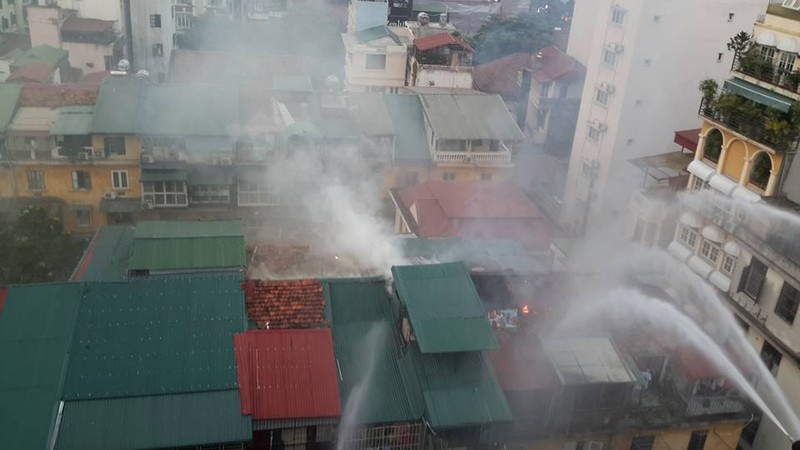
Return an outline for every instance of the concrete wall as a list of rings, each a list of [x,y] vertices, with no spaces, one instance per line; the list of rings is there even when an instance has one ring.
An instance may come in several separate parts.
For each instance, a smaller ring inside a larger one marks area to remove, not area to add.
[[[586,62],[587,74],[571,157],[569,174],[566,180],[563,221],[579,231],[585,209],[590,213],[589,229],[600,233],[615,228],[620,230],[632,189],[640,180],[640,174],[628,161],[633,158],[663,153],[669,149],[675,130],[695,128],[700,125],[697,115],[700,97],[697,87],[701,80],[707,78],[724,79],[728,74],[733,55],[725,49],[727,41],[739,31],[752,29],[754,20],[765,7],[764,0],[676,0],[668,2],[652,0],[579,0],[576,5],[575,21],[572,28],[576,34],[570,45],[574,57],[580,61],[586,46],[590,49]],[[585,159],[599,162],[598,171],[593,194],[585,207],[575,195],[582,176],[581,162]],[[612,83],[616,88],[606,107],[592,102],[595,86],[602,82]],[[603,48],[612,43],[621,43],[625,49],[619,54],[616,66],[610,67],[602,62]],[[587,124],[594,119],[609,126],[597,142],[587,139]],[[627,10],[624,25],[618,26],[610,22],[612,2]],[[595,18],[591,34],[579,25],[580,21],[590,22],[591,12]],[[719,53],[723,54],[721,61],[717,62]],[[729,13],[735,14],[729,22]]]
[[[172,17],[172,1],[152,0],[135,0],[130,2],[131,29],[132,49],[133,54],[132,69],[136,71],[144,69],[150,72],[151,80],[155,82],[159,80],[160,76],[167,77],[171,52],[173,48],[173,36],[176,32],[174,21]],[[154,28],[150,27],[150,16],[154,14],[161,14],[161,28]],[[161,44],[163,49],[163,56],[153,56],[153,46],[157,44]]]
[[[347,52],[345,70],[348,90],[357,91],[362,90],[368,86],[399,87],[404,86],[406,65],[406,46],[373,47],[358,45]],[[366,70],[367,54],[386,54],[386,64],[384,70]]]
[[[75,68],[80,69],[85,74],[107,70],[105,66],[105,56],[113,57],[113,45],[101,45],[89,43],[84,43],[64,42],[62,48],[69,52],[70,65]],[[109,69],[114,69],[113,64]]]
[[[32,47],[43,45],[49,45],[57,48],[61,48],[61,41],[59,25],[59,9],[54,7],[37,7],[33,6],[28,8],[28,19],[30,28],[31,44]]]
[[[110,20],[122,22],[121,3],[119,0],[58,0],[57,5],[63,8],[77,10],[79,17],[100,19],[105,20]]]
[[[471,71],[438,70],[427,68],[422,68],[419,72],[417,78],[416,85],[424,87],[431,86],[453,88],[462,88],[471,89],[473,85],[473,79]]]

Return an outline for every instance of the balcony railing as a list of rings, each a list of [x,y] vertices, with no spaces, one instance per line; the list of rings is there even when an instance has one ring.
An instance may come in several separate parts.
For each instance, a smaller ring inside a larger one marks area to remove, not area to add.
[[[491,152],[452,152],[436,151],[434,155],[434,160],[437,162],[446,162],[465,163],[470,162],[481,163],[485,162],[492,163],[507,163],[511,161],[511,153],[507,151]]]
[[[786,90],[795,94],[800,93],[800,72],[782,69],[778,66],[763,60],[759,57],[753,58],[748,60],[748,57],[737,52],[734,56],[732,64],[731,70],[754,78]]]
[[[686,416],[691,417],[698,416],[738,413],[743,413],[746,409],[744,405],[740,399],[728,397],[693,397],[687,403]]]
[[[703,117],[719,124],[752,140],[778,151],[789,152],[793,152],[797,150],[800,145],[800,136],[797,132],[793,131],[787,134],[783,135],[770,131],[765,125],[767,119],[762,115],[754,119],[751,115],[746,115],[741,111],[723,111],[715,105],[715,102],[704,99],[701,102],[698,114]]]

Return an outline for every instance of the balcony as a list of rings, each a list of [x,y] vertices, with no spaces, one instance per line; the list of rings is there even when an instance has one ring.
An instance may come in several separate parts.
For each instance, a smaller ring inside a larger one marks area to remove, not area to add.
[[[737,52],[734,57],[731,69],[732,71],[772,85],[786,91],[785,93],[792,96],[800,95],[800,72],[785,70],[768,61],[765,61],[756,55],[741,54]]]
[[[686,417],[706,416],[711,415],[745,413],[746,409],[744,405],[740,399],[734,397],[718,396],[710,397],[693,397],[687,401],[687,407],[685,413]]]
[[[494,152],[482,152],[478,153],[474,152],[448,152],[436,151],[434,155],[434,159],[436,162],[459,163],[511,163],[511,153],[506,151]]]
[[[771,108],[759,106],[749,107],[742,102],[738,104],[731,104],[722,101],[724,96],[730,96],[734,94],[724,94],[719,99],[711,101],[704,98],[701,102],[698,114],[703,117],[745,137],[777,151],[784,152],[795,152],[800,144],[800,133],[791,126],[792,119],[788,117],[777,117],[778,111],[770,111]]]

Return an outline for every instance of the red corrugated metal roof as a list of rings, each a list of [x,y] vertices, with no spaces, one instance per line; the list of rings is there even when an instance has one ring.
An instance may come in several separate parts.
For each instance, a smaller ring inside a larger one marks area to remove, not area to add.
[[[691,151],[695,152],[698,144],[699,138],[699,134],[702,129],[690,129],[686,130],[676,131],[674,137],[674,142],[682,147]]]
[[[64,32],[101,33],[113,27],[114,21],[86,18],[71,17],[62,24],[61,31]]]
[[[2,314],[3,307],[7,297],[8,292],[8,288],[6,287],[0,287],[0,314]]]
[[[554,225],[518,187],[510,183],[456,182],[433,181],[411,186],[393,193],[394,199],[402,204],[401,211],[417,236],[426,238],[447,237],[459,237],[467,239],[513,239],[539,245],[549,245],[555,231]]]
[[[481,91],[515,97],[519,94],[520,89],[519,78],[519,73],[524,70],[532,70],[533,55],[529,53],[516,53],[476,66],[473,72],[474,85]],[[542,48],[542,67],[532,74],[538,83],[544,83],[552,80],[569,81],[576,81],[582,79],[585,75],[585,69],[583,65],[554,46]]]
[[[29,81],[41,83],[49,82],[53,74],[54,69],[43,63],[32,63],[21,67],[13,72],[7,79],[8,82],[19,81]]]
[[[472,52],[473,50],[467,43],[447,32],[444,32],[420,38],[414,40],[414,46],[421,51],[425,51],[440,47],[447,45],[457,45]]]
[[[243,415],[252,415],[254,420],[321,418],[339,417],[341,413],[338,378],[330,329],[308,329],[304,330],[253,330],[234,335],[235,354],[240,390],[240,396]]]
[[[322,286],[318,280],[308,279],[304,280],[280,280],[276,281],[258,280],[248,280],[244,283],[247,317],[257,323],[260,328],[278,329],[326,327],[327,323],[323,314],[325,303]]]
[[[573,58],[567,55],[555,46],[549,46],[540,50],[543,60],[543,65],[541,69],[534,72],[534,78],[541,83],[544,83],[552,80],[575,81],[585,77],[585,67]]]

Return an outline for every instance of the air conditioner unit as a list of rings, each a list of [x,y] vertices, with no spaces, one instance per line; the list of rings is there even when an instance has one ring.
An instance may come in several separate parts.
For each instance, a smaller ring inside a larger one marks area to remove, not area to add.
[[[152,201],[147,200],[145,201],[144,201],[142,205],[143,209],[149,210],[154,208],[155,205],[154,205]]]
[[[598,120],[594,120],[590,122],[591,126],[599,131],[603,132],[607,130],[607,126],[605,123],[601,122]]]
[[[117,193],[114,191],[106,191],[108,192],[104,192],[103,197],[104,199],[108,199],[112,200],[117,198]]]
[[[623,44],[619,43],[613,43],[609,45],[609,49],[610,49],[616,53],[621,53],[624,51],[624,47]]]
[[[142,163],[149,164],[151,164],[155,162],[155,159],[153,155],[149,154],[143,154],[142,153],[141,158]]]
[[[609,94],[613,94],[615,91],[615,87],[614,85],[609,83],[604,82],[600,84],[600,88],[604,91]]]
[[[468,163],[472,163],[472,158],[471,156],[467,156],[466,158],[465,156],[464,162],[470,164]]]
[[[88,160],[92,159],[93,155],[87,152],[80,152],[78,153],[77,153],[79,161],[80,160]]]

